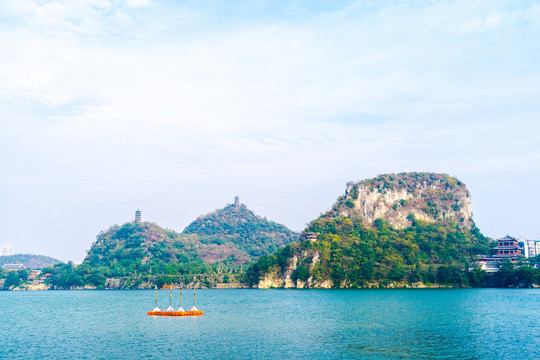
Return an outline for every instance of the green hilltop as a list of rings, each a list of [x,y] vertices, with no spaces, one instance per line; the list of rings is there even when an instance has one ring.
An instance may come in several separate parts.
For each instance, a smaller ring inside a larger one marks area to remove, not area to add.
[[[86,280],[90,280],[90,285],[101,287],[107,285],[109,287],[146,288],[172,281],[174,276],[192,274],[203,274],[211,272],[211,267],[205,263],[199,255],[195,244],[182,238],[181,234],[161,227],[151,222],[129,222],[121,226],[115,225],[98,235],[82,264],[78,267],[78,271]],[[106,279],[114,279],[115,281],[106,283]],[[88,285],[88,281],[82,282]]]
[[[197,235],[200,246],[201,255],[207,263],[223,262],[237,264],[244,264],[252,262],[261,256],[275,251],[279,248],[292,242],[298,240],[298,235],[285,226],[266,219],[256,215],[243,204],[230,205],[200,217],[186,227],[183,233]]]

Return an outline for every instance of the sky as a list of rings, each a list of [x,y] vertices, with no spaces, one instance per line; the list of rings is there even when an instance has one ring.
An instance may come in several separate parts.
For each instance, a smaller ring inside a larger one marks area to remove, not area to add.
[[[65,261],[81,261],[99,232],[133,219],[136,208],[141,210],[143,219],[180,232],[195,218],[233,202],[235,196],[257,214],[298,230],[330,208],[348,183],[387,173],[422,171],[448,173],[464,182],[472,194],[473,218],[484,235],[495,238],[509,235],[540,239],[540,4],[535,1],[172,1],[144,0],[0,0],[0,245],[10,244],[17,253],[43,254]]]

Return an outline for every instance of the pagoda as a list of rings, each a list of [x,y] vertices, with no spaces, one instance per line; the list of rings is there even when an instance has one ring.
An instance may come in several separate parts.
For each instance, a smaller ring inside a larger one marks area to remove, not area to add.
[[[507,235],[502,238],[496,239],[498,246],[494,249],[498,252],[493,256],[499,258],[515,259],[519,257],[523,256],[521,247],[520,247],[517,239]]]

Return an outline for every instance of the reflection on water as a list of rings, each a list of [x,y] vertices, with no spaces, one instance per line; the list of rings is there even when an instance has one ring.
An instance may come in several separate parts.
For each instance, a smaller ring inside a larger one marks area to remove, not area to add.
[[[203,317],[182,318],[164,317],[148,317],[145,312],[155,307],[153,291],[59,291],[37,292],[0,292],[1,339],[0,358],[102,359],[161,358],[275,359],[390,358],[463,359],[537,359],[540,334],[540,290],[470,289],[405,289],[401,290],[199,290],[196,305],[206,313]],[[168,307],[168,291],[161,291],[160,307]],[[184,304],[190,303],[188,297],[184,292]]]

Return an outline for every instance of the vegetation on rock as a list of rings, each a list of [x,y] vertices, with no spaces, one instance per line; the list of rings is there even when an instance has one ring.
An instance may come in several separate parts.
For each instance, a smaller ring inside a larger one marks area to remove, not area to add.
[[[266,275],[271,272],[284,276],[291,265],[291,258],[295,256],[298,264],[291,275],[292,280],[310,281],[310,285],[315,287],[327,280],[335,287],[353,287],[388,286],[391,282],[415,284],[468,285],[468,278],[464,271],[468,266],[469,260],[473,255],[489,253],[490,242],[475,228],[471,231],[463,231],[454,223],[429,223],[413,219],[413,225],[403,230],[395,229],[382,219],[377,219],[372,227],[365,226],[361,218],[352,219],[339,215],[335,216],[327,215],[311,222],[305,233],[317,233],[317,241],[304,240],[298,243],[291,244],[272,255],[263,257],[247,271],[246,278],[250,285],[255,285]]]
[[[275,251],[279,248],[298,239],[298,235],[285,226],[266,219],[256,215],[243,204],[238,207],[231,205],[200,217],[193,222],[184,230],[184,234],[195,234],[202,245],[199,253],[207,263],[222,262],[232,264],[244,264],[252,262],[261,256]]]
[[[382,218],[389,222],[394,228],[402,229],[411,225],[409,215],[413,215],[418,219],[430,222],[440,221],[455,222],[464,229],[471,229],[473,225],[470,203],[470,196],[469,192],[461,181],[446,174],[420,173],[404,173],[380,175],[375,178],[348,184],[345,195],[340,197],[330,212],[352,217],[361,217],[366,225],[372,226],[375,219]]]
[[[29,269],[11,271],[7,271],[1,268],[0,269],[0,290],[8,290],[16,288],[27,281],[29,277],[31,270]]]
[[[201,259],[194,244],[184,240],[180,234],[168,229],[164,229],[151,222],[130,222],[121,226],[115,225],[98,235],[82,264],[76,267],[70,263],[43,270],[49,273],[48,283],[56,288],[69,288],[87,286],[101,288],[105,287],[108,279],[120,279],[121,283],[111,287],[136,288],[143,287],[160,286],[165,283],[177,282],[180,275],[204,274],[212,272],[212,268]]]
[[[185,285],[195,281],[201,286],[210,287],[220,283],[237,283],[244,264],[272,251],[296,239],[297,235],[284,226],[258,217],[243,205],[239,207],[230,206],[199,218],[187,227],[184,233],[178,233],[149,222],[134,222],[126,223],[121,226],[115,225],[98,235],[82,264],[76,267],[71,263],[57,265],[44,269],[47,284],[53,288],[62,289],[87,287],[98,288],[149,288],[166,284],[181,283]]]
[[[470,217],[469,193],[462,182],[445,174],[417,173],[386,174],[354,184],[348,184],[346,195],[339,198],[331,210],[309,224],[303,233],[300,242],[290,244],[271,255],[263,256],[247,270],[245,280],[251,286],[257,286],[270,278],[272,286],[305,287],[334,287],[413,286],[447,285],[456,286],[478,286],[482,285],[481,272],[467,272],[471,260],[476,254],[490,254],[491,241],[481,234]],[[380,213],[392,220],[396,219],[396,212],[401,211],[400,216],[405,216],[409,226],[394,226],[385,218],[369,219],[382,206]],[[316,241],[308,239],[311,234],[316,235]],[[391,207],[387,205],[398,197]],[[462,213],[467,219],[456,216]],[[372,192],[388,196],[380,197]],[[419,214],[423,219],[415,217]]]

